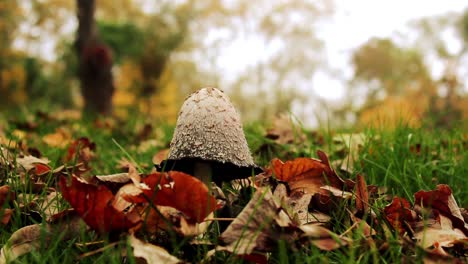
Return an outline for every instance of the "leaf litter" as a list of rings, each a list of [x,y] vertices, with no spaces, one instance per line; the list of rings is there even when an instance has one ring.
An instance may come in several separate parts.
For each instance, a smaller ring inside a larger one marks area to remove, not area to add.
[[[458,206],[449,186],[441,184],[433,190],[415,192],[413,203],[401,197],[390,197],[379,186],[367,185],[365,175],[357,175],[355,180],[341,178],[331,166],[328,156],[322,151],[317,152],[317,158],[301,157],[283,161],[274,157],[262,173],[245,181],[253,193],[237,214],[230,210],[227,216],[220,213],[227,207],[240,205],[236,193],[209,186],[188,174],[176,171],[139,173],[129,161],[120,167],[128,171],[105,175],[92,175],[92,160],[96,158],[96,145],[87,138],[72,139],[68,132],[59,129],[43,139],[46,144],[66,149],[62,166],[54,169],[47,158],[30,155],[25,146],[23,153],[18,156],[12,155],[4,144],[0,161],[1,168],[20,178],[22,184],[37,184],[36,192],[47,188],[47,195],[40,199],[33,193],[29,205],[25,200],[21,202],[8,184],[0,187],[0,218],[2,226],[8,226],[13,211],[28,207],[42,212],[44,223],[25,226],[15,231],[2,248],[0,254],[0,263],[6,263],[34,250],[39,250],[44,242],[56,239],[57,230],[67,230],[58,238],[62,241],[73,239],[84,229],[95,231],[98,239],[109,234],[113,240],[126,240],[131,247],[133,256],[149,263],[182,263],[192,261],[181,252],[177,257],[170,254],[171,248],[162,242],[161,234],[176,234],[176,238],[196,243],[202,236],[208,236],[212,223],[227,221],[227,227],[221,230],[217,240],[197,243],[211,247],[203,259],[208,261],[222,251],[234,257],[259,263],[266,263],[282,241],[291,251],[307,251],[312,247],[325,252],[362,244],[367,248],[377,247],[382,255],[388,248],[386,240],[396,237],[404,250],[412,252],[418,249],[426,253],[423,262],[464,263],[468,253],[468,237],[467,210]],[[292,144],[306,137],[299,131],[294,136],[286,130],[275,128],[268,131],[268,135],[277,144]],[[343,212],[344,219],[342,228],[336,228],[334,221],[337,212]],[[168,149],[163,149],[152,157],[156,161],[165,159]],[[145,126],[137,137],[146,138],[151,129]],[[46,177],[52,177],[58,188],[48,186]],[[59,202],[67,201],[71,208],[63,210]],[[352,149],[352,160],[355,160],[356,150]],[[378,207],[376,201],[387,205]],[[242,190],[244,182],[237,189]],[[14,203],[23,205],[14,207]]]

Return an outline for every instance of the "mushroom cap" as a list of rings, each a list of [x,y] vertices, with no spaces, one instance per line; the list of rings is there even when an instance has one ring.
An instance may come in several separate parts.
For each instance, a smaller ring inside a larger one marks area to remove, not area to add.
[[[231,169],[230,173],[243,175],[232,176],[227,178],[244,178],[252,175],[252,168],[256,173],[259,169],[254,163],[245,137],[239,115],[227,96],[221,91],[215,88],[210,87],[203,88],[191,94],[184,102],[179,113],[175,130],[171,143],[170,150],[166,164],[166,168],[183,171],[191,173],[190,163],[198,161],[208,161],[214,165],[213,177],[220,173],[223,167]]]

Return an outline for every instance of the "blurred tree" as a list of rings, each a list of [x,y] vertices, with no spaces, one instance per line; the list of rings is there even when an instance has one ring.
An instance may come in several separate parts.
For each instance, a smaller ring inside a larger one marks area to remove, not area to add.
[[[0,100],[2,106],[3,105],[14,103],[24,100],[24,85],[25,73],[21,66],[20,60],[21,56],[20,52],[13,50],[11,45],[17,32],[20,18],[21,18],[22,12],[20,5],[15,1],[3,1],[0,5],[0,17],[2,18],[0,21],[0,92],[2,95]]]
[[[406,49],[398,47],[389,39],[383,39],[373,38],[356,50],[352,57],[352,61],[355,69],[355,76],[354,81],[357,82],[361,81],[370,82],[367,102],[372,103],[378,99],[379,92],[383,92],[388,96],[398,96],[422,89],[427,82],[431,82],[431,78],[427,68],[424,64],[422,55],[416,49]]]
[[[137,26],[133,20],[118,23],[113,19],[98,23],[102,37],[116,52],[116,61],[121,63],[116,71],[118,76],[117,89],[117,101],[121,103],[130,104],[131,93],[144,102],[141,106],[146,112],[156,114],[160,119],[175,121],[178,108],[178,104],[181,99],[179,95],[180,84],[189,81],[189,78],[176,80],[174,73],[184,68],[175,65],[183,65],[189,61],[185,60],[178,64],[171,61],[171,56],[177,51],[188,35],[187,29],[191,11],[182,5],[160,4],[157,12],[150,14],[145,14],[145,19],[139,18],[138,23],[142,26]],[[120,13],[120,17],[125,17],[124,13]]]
[[[437,92],[431,98],[431,107],[429,107],[427,113],[435,122],[435,126],[452,127],[453,123],[463,120],[468,120],[468,113],[464,105],[468,104],[468,90],[465,84],[467,80],[468,69],[462,65],[467,65],[468,61],[468,8],[462,13],[450,13],[436,17],[421,19],[412,23],[412,27],[417,33],[414,45],[424,52],[429,59],[442,62],[443,67],[441,72],[437,73],[435,77],[437,81]]]
[[[335,109],[333,113],[333,119],[345,121],[351,111],[356,113],[358,122],[365,125],[372,124],[390,126],[394,126],[401,122],[415,126],[421,124],[420,120],[428,107],[431,95],[436,93],[435,84],[424,62],[422,54],[416,49],[398,47],[391,39],[372,38],[355,50],[351,57],[354,68],[354,76],[349,85],[345,103]]]
[[[78,73],[81,86],[81,90],[84,100],[84,110],[89,113],[110,114],[112,111],[112,98],[114,91],[112,68],[113,61],[110,48],[99,38],[94,16],[96,7],[94,0],[76,0],[77,6],[78,27],[75,46],[79,59]]]

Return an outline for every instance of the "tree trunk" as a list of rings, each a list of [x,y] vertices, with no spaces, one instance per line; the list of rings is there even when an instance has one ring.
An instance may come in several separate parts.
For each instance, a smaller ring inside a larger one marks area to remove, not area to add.
[[[81,86],[81,90],[84,101],[84,112],[92,114],[102,114],[106,115],[112,113],[112,98],[114,91],[112,68],[112,56],[110,48],[103,43],[99,38],[94,17],[95,11],[95,0],[77,0],[77,9],[78,27],[75,45],[79,61],[78,72]]]

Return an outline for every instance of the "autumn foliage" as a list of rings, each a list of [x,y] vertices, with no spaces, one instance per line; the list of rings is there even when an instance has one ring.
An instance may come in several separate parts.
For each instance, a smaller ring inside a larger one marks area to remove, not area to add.
[[[434,259],[448,263],[460,263],[468,250],[468,229],[466,209],[459,207],[450,186],[441,183],[433,190],[419,190],[412,198],[389,195],[382,187],[368,184],[369,178],[362,172],[352,176],[336,169],[326,152],[317,151],[316,158],[304,157],[285,159],[273,158],[258,175],[241,180],[225,181],[221,189],[214,185],[208,186],[191,175],[176,171],[153,171],[144,174],[131,161],[124,159],[119,160],[119,171],[113,174],[95,175],[93,170],[102,148],[86,137],[68,138],[65,146],[54,143],[51,136],[42,141],[64,149],[57,161],[65,163],[55,168],[37,150],[20,146],[21,155],[15,158],[10,149],[4,148],[0,165],[18,177],[18,182],[29,187],[33,193],[47,193],[44,197],[25,201],[23,190],[14,189],[8,182],[0,188],[0,218],[2,226],[9,227],[14,216],[29,207],[43,212],[43,222],[25,226],[15,231],[0,253],[0,264],[4,259],[12,260],[40,247],[43,235],[51,242],[57,229],[64,233],[59,239],[70,241],[84,231],[94,234],[96,240],[109,239],[111,243],[119,243],[125,239],[135,255],[147,260],[156,258],[158,262],[177,263],[190,260],[187,256],[197,247],[207,248],[203,259],[213,262],[219,253],[238,259],[260,263],[269,263],[282,245],[288,252],[308,254],[311,249],[324,253],[346,251],[358,244],[366,251],[378,248],[378,254],[389,254],[389,240],[401,249],[402,254],[411,261],[416,251],[426,261]],[[176,256],[169,253],[168,241],[181,243],[181,254]],[[409,145],[408,153],[419,157],[426,152],[425,147]],[[158,161],[168,153],[166,148],[154,154],[153,160]],[[199,237],[208,237],[217,231],[217,239],[205,241]],[[112,129],[112,127],[98,123],[99,129]],[[140,135],[150,128],[144,127],[136,135]],[[17,247],[24,244],[28,247]]]

